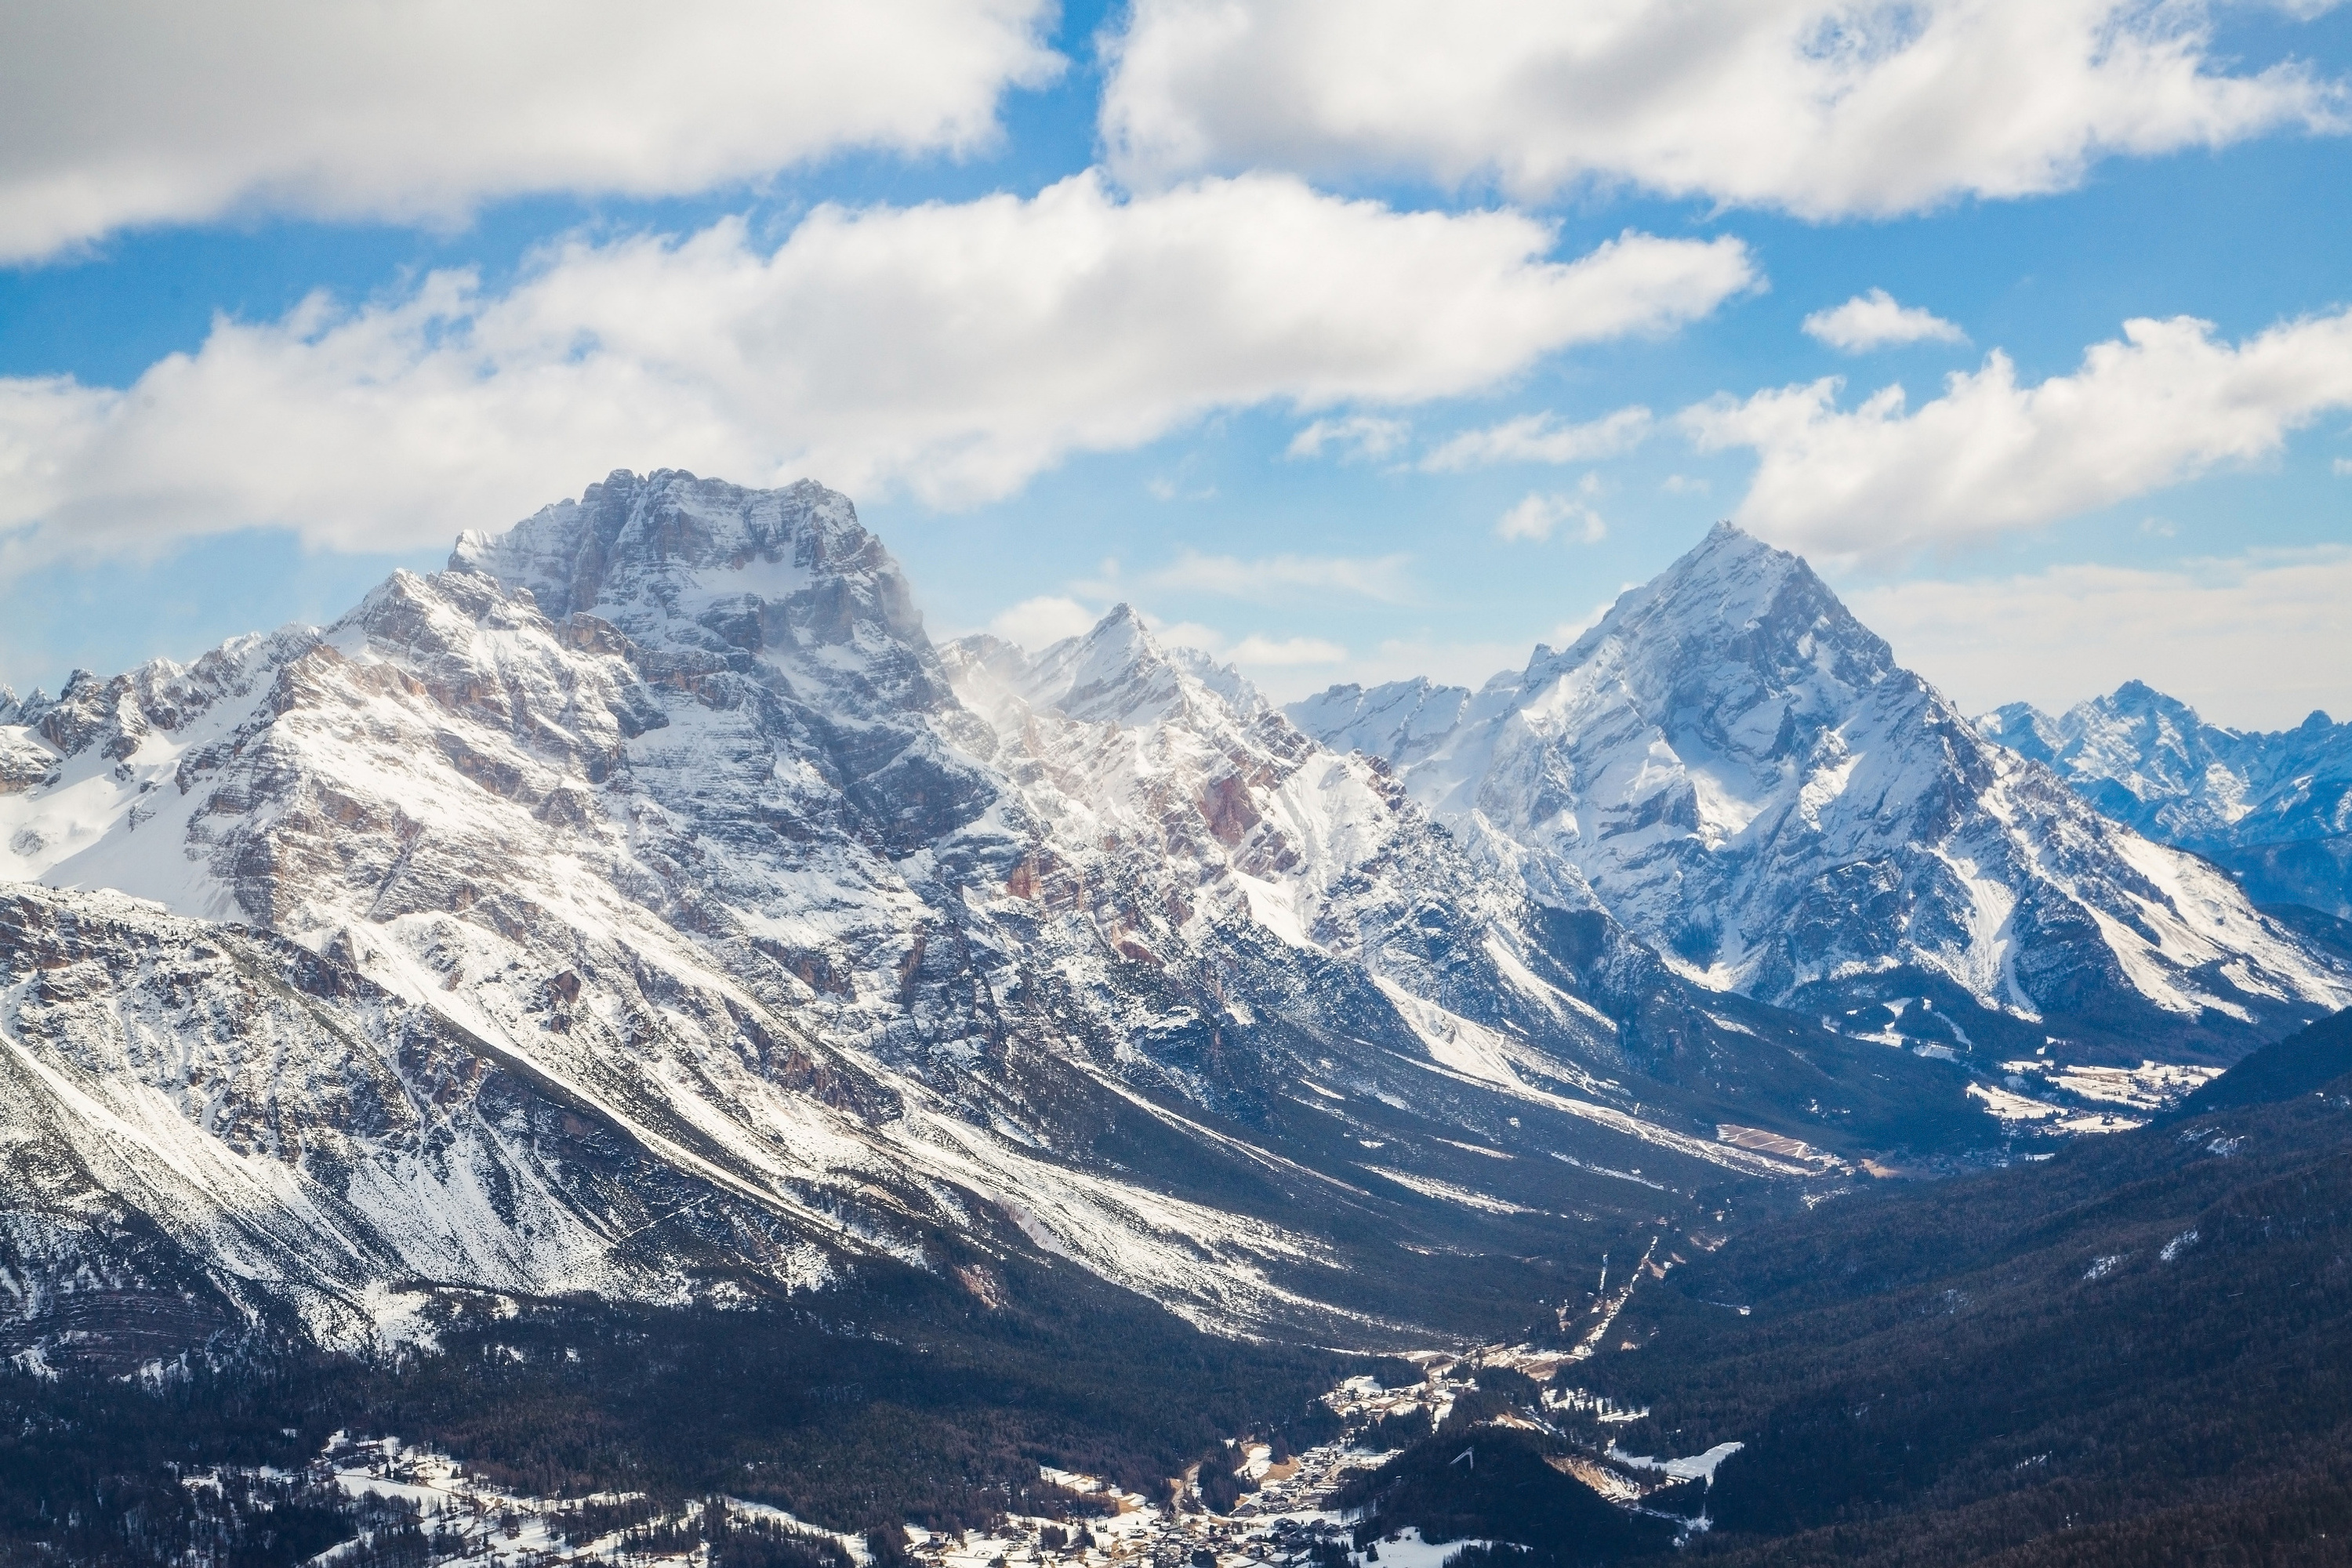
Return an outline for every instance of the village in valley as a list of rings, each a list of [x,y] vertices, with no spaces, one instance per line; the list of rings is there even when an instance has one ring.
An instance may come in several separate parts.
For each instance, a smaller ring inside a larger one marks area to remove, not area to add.
[[[1412,1527],[1363,1541],[1355,1512],[1334,1504],[1349,1482],[1376,1470],[1412,1441],[1444,1426],[1458,1400],[1502,1386],[1534,1397],[1499,1409],[1486,1400],[1477,1424],[1558,1435],[1553,1416],[1603,1430],[1643,1416],[1580,1389],[1554,1386],[1559,1368],[1588,1357],[1630,1292],[1631,1282],[1592,1302],[1590,1330],[1567,1352],[1489,1346],[1465,1355],[1430,1351],[1381,1360],[1382,1375],[1353,1375],[1322,1396],[1343,1435],[1294,1451],[1279,1434],[1227,1441],[1233,1469],[1220,1477],[1204,1457],[1153,1496],[1120,1489],[1095,1476],[1042,1466],[1039,1481],[1070,1500],[1067,1519],[1007,1512],[986,1529],[947,1534],[907,1524],[898,1561],[929,1568],[1439,1568],[1468,1542],[1423,1541]],[[714,1536],[787,1543],[808,1567],[875,1568],[881,1556],[869,1536],[828,1531],[765,1504],[721,1496],[658,1510],[640,1494],[609,1493],[577,1499],[528,1498],[483,1482],[448,1457],[387,1437],[358,1441],[338,1433],[310,1468],[310,1480],[332,1482],[376,1527],[311,1559],[314,1568],[362,1568],[394,1561],[524,1568],[566,1563],[712,1565]],[[1693,1479],[1705,1480],[1738,1444],[1690,1458],[1662,1460],[1621,1453],[1612,1442],[1596,1450],[1548,1455],[1546,1462],[1618,1506],[1639,1509],[1643,1497]],[[413,1529],[425,1542],[425,1557],[387,1555],[379,1544]],[[1664,1273],[1645,1257],[1633,1279]]]

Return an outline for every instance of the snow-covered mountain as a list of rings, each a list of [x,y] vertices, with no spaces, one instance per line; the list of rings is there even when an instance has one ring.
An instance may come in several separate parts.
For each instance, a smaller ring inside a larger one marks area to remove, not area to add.
[[[2023,703],[2010,704],[1977,721],[1984,733],[2054,769],[2103,813],[2161,842],[2193,849],[2232,869],[2257,903],[2303,905],[2341,920],[2352,920],[2352,727],[2315,711],[2294,730],[2243,732],[2207,723],[2186,704],[2134,680],[2053,717]]]
[[[1837,1013],[1869,1003],[1956,1043],[1990,1035],[2023,1047],[2229,1058],[2352,999],[2352,975],[2254,908],[2218,869],[2099,816],[2048,768],[1986,738],[1852,616],[1806,564],[1725,524],[1650,584],[1629,592],[1569,649],[1538,648],[1525,670],[1500,674],[1475,693],[1412,680],[1376,689],[1336,688],[1288,710],[1303,729],[1329,743],[1384,760],[1433,816],[1472,837],[1499,836],[1557,881],[1581,879],[1610,914],[1696,982],[1793,1007]]]
[[[464,536],[443,574],[396,574],[335,625],[237,640],[184,668],[164,661],[15,706],[0,727],[0,879],[15,882],[0,952],[10,1342],[167,1354],[173,1337],[273,1325],[338,1342],[401,1329],[422,1289],[457,1288],[727,1303],[887,1263],[950,1273],[985,1304],[990,1258],[1012,1247],[1139,1289],[1205,1324],[1373,1339],[1442,1318],[1467,1257],[1538,1296],[1563,1224],[1601,1236],[1737,1190],[1794,1186],[1867,1153],[1933,1153],[1991,1138],[1953,1068],[1689,984],[1538,846],[1433,822],[1385,763],[1319,745],[1226,669],[1160,647],[1131,614],[1034,656],[985,640],[934,648],[898,568],[842,497],[811,484],[760,491],[670,472],[620,474],[498,536]]]

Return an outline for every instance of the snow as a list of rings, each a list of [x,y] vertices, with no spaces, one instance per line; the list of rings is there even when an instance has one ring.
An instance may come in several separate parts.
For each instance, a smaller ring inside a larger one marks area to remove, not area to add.
[[[2049,1071],[2050,1081],[2079,1097],[2148,1110],[2163,1110],[2221,1074],[2222,1068],[2208,1066],[2161,1063],[2149,1059],[2132,1068],[2069,1065]]]
[[[2127,998],[2179,1018],[2210,1010],[2259,1029],[2280,1004],[2305,1008],[2352,1005],[2352,973],[2288,937],[2257,915],[2242,891],[2208,864],[2100,818],[2043,771],[1980,734],[1847,612],[1801,562],[1724,526],[1649,585],[1627,593],[1567,651],[1539,649],[1523,671],[1500,674],[1473,696],[1433,701],[1425,683],[1332,690],[1288,710],[1311,733],[1389,759],[1415,799],[1460,830],[1506,838],[1527,864],[1564,864],[1610,912],[1696,984],[1783,1002],[1814,978],[1865,977],[1906,963],[1946,975],[1988,1007],[2035,1019],[2042,1006],[2018,980],[2016,912],[2028,903],[2074,910],[2095,925],[2097,952],[2076,938],[2044,936],[2043,972],[2064,942],[2067,973],[2100,985],[2113,965]],[[1821,889],[1865,867],[1885,877],[1885,900],[1860,895],[1823,908]],[[1689,954],[1694,925],[1706,952]]]
[[[285,1298],[332,1343],[425,1335],[415,1277],[507,1292],[722,1302],[663,1251],[665,1232],[751,1213],[783,1233],[763,1268],[782,1289],[819,1289],[862,1257],[925,1262],[936,1226],[979,1229],[1143,1292],[1206,1328],[1380,1328],[1315,1300],[1316,1273],[1339,1265],[1312,1225],[1244,1216],[1057,1152],[1053,1094],[1112,1095],[1191,1145],[1360,1200],[1385,1182],[1482,1215],[1529,1213],[1484,1187],[1374,1166],[1379,1182],[1308,1170],[1181,1108],[1214,1103],[1204,1079],[1155,1040],[1210,1034],[1221,1050],[1294,1051],[1271,1066],[1333,1116],[1372,1100],[1407,1109],[1482,1154],[1478,1126],[1534,1106],[1571,1120],[1549,1153],[1573,1168],[1665,1191],[1695,1183],[1693,1162],[1766,1182],[1815,1175],[1819,1151],[1695,1136],[1650,1118],[1622,1081],[1616,1027],[1543,956],[1545,908],[1602,910],[1654,939],[1679,909],[1727,912],[1707,982],[1769,993],[1791,889],[1828,866],[1906,856],[1966,733],[1793,561],[1726,531],[1577,641],[1474,693],[1421,685],[1320,702],[1368,753],[1341,755],[1303,733],[1229,668],[1168,648],[1127,611],[1034,657],[986,638],[934,649],[898,569],[843,498],[812,486],[758,492],[674,474],[619,476],[499,535],[461,539],[448,574],[396,573],[332,626],[236,640],[200,660],[79,683],[42,713],[81,737],[63,754],[17,713],[0,731],[0,878],[68,888],[47,916],[109,932],[80,969],[97,999],[43,1033],[21,994],[0,1000],[0,1073],[11,1089],[7,1160],[69,1156],[237,1289]],[[2133,889],[2109,922],[2146,994],[2239,1010],[2338,994],[2217,875],[2036,801],[2025,763],[2006,765],[1970,827],[1906,864],[1938,871],[1956,934],[1908,950],[1874,930],[1843,932],[1823,973],[1879,973],[1901,952],[1989,995],[2009,982],[2020,890]],[[605,1190],[475,1103],[487,1078],[541,1095],[661,1165],[681,1188],[659,1204]],[[260,1010],[237,1001],[240,972],[281,975],[300,954],[330,955],[343,994]],[[2079,1073],[2061,1089],[2129,1110],[2188,1079],[2154,1064],[2123,1087]],[[1316,986],[1330,975],[1387,1002],[1338,1025]],[[1803,657],[1763,684],[1737,649],[1779,637]],[[394,1110],[390,1128],[362,1128],[345,1095],[359,1081]],[[1722,710],[1715,731],[1662,698],[1686,689]],[[1066,999],[1066,1026],[1028,1010],[1041,984]],[[2024,1113],[2062,1127],[2116,1121],[2053,1106]]]
[[[1703,1480],[1711,1486],[1713,1476],[1723,1461],[1744,1448],[1744,1443],[1730,1441],[1714,1446],[1698,1455],[1662,1460],[1644,1456],[1633,1456],[1623,1453],[1612,1444],[1606,1452],[1610,1458],[1631,1468],[1658,1471],[1678,1481]]]
[[[1464,1539],[1442,1542],[1424,1542],[1418,1527],[1410,1527],[1376,1543],[1379,1568],[1441,1568],[1450,1558],[1467,1548],[1492,1545],[1489,1541]],[[1367,1553],[1351,1552],[1348,1557],[1354,1568],[1360,1568],[1373,1561]]]
[[[1484,1212],[1496,1214],[1530,1214],[1538,1211],[1433,1178],[1380,1166],[1363,1165],[1362,1169],[1418,1194]]]
[[[2002,1089],[1981,1083],[1971,1083],[1966,1090],[1969,1096],[1983,1102],[1989,1113],[2004,1122],[2032,1121],[2062,1116],[2063,1112],[2061,1107]]]
[[[2006,743],[2055,768],[2074,788],[2100,800],[2147,837],[2214,854],[2238,847],[2315,839],[2345,831],[2346,786],[2352,785],[2352,725],[2329,722],[2321,715],[2293,730],[2265,733],[2238,731],[2207,722],[2187,705],[2135,681],[2053,718],[2015,703],[1979,721]]]
[[[1376,975],[1375,983],[1429,1050],[1434,1059],[1467,1076],[1517,1092],[1527,1088],[1511,1067],[1509,1058],[1514,1044],[1501,1035],[1414,995],[1393,982]]]

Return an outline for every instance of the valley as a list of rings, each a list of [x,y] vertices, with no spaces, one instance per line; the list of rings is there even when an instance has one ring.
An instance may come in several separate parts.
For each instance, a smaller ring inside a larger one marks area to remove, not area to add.
[[[499,534],[466,533],[442,573],[395,573],[343,616],[0,705],[0,1415],[1,1563],[754,1563],[1439,1568],[1678,1560],[1960,1562],[2053,1508],[2117,1531],[2169,1506],[2218,1531],[2228,1490],[2313,1471],[2345,1408],[2326,1378],[2284,1394],[2284,1368],[2331,1354],[2338,1226],[2333,1078],[2263,1089],[2352,998],[2352,965],[2316,906],[2268,904],[2217,861],[2100,814],[2095,793],[1905,670],[1802,561],[1724,526],[1579,637],[1480,688],[1340,688],[1286,709],[1125,606],[1048,647],[927,635],[905,574],[845,497],[810,483],[763,491],[673,471],[614,476]],[[2195,1442],[2116,1468],[2164,1400],[2210,1414]],[[2288,1295],[2212,1311],[2221,1284],[2278,1275]],[[1977,1397],[2022,1366],[2041,1394],[2000,1414]]]

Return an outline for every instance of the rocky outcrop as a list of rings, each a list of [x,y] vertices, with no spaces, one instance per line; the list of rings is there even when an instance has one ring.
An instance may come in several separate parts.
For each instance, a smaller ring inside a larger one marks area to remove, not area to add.
[[[1290,710],[1325,740],[1381,755],[1440,821],[1503,837],[1536,860],[1573,870],[1610,914],[1699,984],[1807,1010],[1913,1009],[1927,1038],[1960,1047],[1975,1030],[2019,1047],[2180,1054],[2221,1061],[2352,999],[2352,974],[2255,910],[2224,875],[2097,815],[2046,768],[1989,741],[1851,615],[1804,563],[1723,525],[1654,583],[1628,593],[1570,649],[1538,648],[1529,665],[1463,699],[1423,683],[1326,693]]]
[[[2135,680],[2053,717],[2018,702],[1979,719],[1981,731],[2016,752],[2051,766],[2101,813],[2158,841],[2196,851],[2230,869],[2257,903],[2299,905],[2340,921],[2352,919],[2352,727],[2315,711],[2293,730],[2244,732],[2207,723],[2189,706]]]
[[[1131,615],[1034,658],[999,644],[933,647],[897,566],[843,498],[811,485],[765,492],[667,473],[617,476],[497,537],[467,536],[442,574],[396,574],[334,625],[236,641],[186,668],[163,662],[25,705],[0,731],[31,782],[0,797],[0,872],[28,883],[4,945],[33,989],[0,1026],[9,1102],[38,1133],[0,1155],[40,1226],[13,1232],[22,1344],[66,1354],[68,1279],[110,1280],[72,1309],[111,1313],[115,1361],[180,1338],[282,1331],[333,1341],[401,1331],[428,1288],[690,1300],[788,1291],[879,1261],[943,1270],[1004,1247],[1088,1268],[1215,1326],[1375,1337],[1445,1300],[1417,1263],[1475,1233],[1497,1258],[1536,1257],[1557,1223],[1654,1223],[1659,1194],[1803,1183],[1822,1168],[1723,1141],[1718,1123],[1763,1124],[1824,1146],[1945,1148],[1995,1131],[1966,1110],[1958,1071],[1847,1042],[1810,1024],[1705,1006],[1562,874],[1544,897],[1518,847],[1433,824],[1384,765],[1319,746],[1226,668],[1159,647]],[[60,1008],[45,964],[60,952],[85,1003]]]

